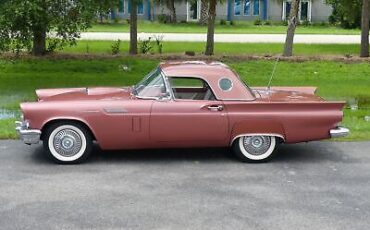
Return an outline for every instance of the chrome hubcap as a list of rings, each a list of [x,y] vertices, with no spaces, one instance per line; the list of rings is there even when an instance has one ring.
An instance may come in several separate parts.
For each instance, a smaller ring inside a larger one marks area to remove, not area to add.
[[[271,145],[271,138],[268,136],[248,136],[243,138],[243,146],[247,152],[253,155],[259,155],[263,154],[267,152]]]
[[[53,140],[53,146],[56,152],[61,155],[67,157],[73,156],[78,153],[81,149],[82,144],[82,140],[79,134],[73,130],[71,129],[61,129],[55,136]]]

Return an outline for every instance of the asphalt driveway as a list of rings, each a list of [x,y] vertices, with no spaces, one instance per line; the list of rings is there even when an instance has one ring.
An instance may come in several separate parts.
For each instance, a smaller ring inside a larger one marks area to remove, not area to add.
[[[350,143],[316,142],[279,147],[279,154],[272,162],[263,164],[244,164],[237,161],[230,155],[228,149],[205,149],[102,152],[96,149],[94,154],[86,164],[65,166],[54,164],[44,157],[41,146],[27,146],[18,141],[0,141],[0,229],[192,229],[348,229],[369,229],[370,223],[370,142]]]

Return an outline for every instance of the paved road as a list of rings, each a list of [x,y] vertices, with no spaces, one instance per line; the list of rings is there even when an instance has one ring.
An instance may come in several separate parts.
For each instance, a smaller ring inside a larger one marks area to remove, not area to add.
[[[241,43],[284,43],[286,35],[284,34],[215,34],[215,42]],[[321,44],[360,44],[360,35],[303,35],[299,34],[294,37],[294,43]],[[202,42],[206,42],[206,34],[172,33],[138,33],[138,39],[148,39],[148,37],[159,36],[163,36],[163,41],[182,41],[195,42],[197,41]],[[128,41],[130,37],[128,33],[120,33],[98,32],[86,32],[81,34],[81,39],[86,40],[115,40],[119,39],[124,41]]]
[[[286,229],[368,229],[370,225],[370,143],[340,143],[320,142],[283,146],[279,150],[279,154],[272,162],[265,164],[243,164],[234,160],[226,149],[208,149],[107,152],[96,151],[86,164],[66,166],[53,164],[43,156],[41,146],[26,146],[17,141],[0,141],[0,229],[191,229]]]

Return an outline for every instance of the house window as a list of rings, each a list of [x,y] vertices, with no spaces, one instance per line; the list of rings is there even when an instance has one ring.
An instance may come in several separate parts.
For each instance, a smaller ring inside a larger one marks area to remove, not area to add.
[[[259,0],[254,0],[253,5],[253,15],[259,15],[260,13],[260,7]]]
[[[137,13],[138,15],[142,15],[144,13],[143,0],[139,0],[138,2],[137,0]],[[131,11],[131,1],[133,0],[128,0],[128,13],[132,12]]]
[[[252,0],[245,0],[244,3],[244,15],[250,15],[251,1]]]
[[[126,0],[120,0],[119,3],[119,11],[120,13],[124,13],[124,1]]]
[[[299,11],[298,16],[300,21],[311,21],[311,0],[303,0],[302,2],[301,0],[299,7]],[[291,10],[292,6],[292,2],[290,0],[288,1],[284,1],[283,4],[283,15],[282,19],[285,20],[289,20]]]
[[[241,15],[241,0],[234,0],[234,15],[239,16]]]
[[[308,2],[301,2],[300,13],[300,20],[305,21],[309,20],[308,19]]]
[[[143,0],[139,0],[137,3],[137,13],[138,15],[142,15],[144,13]]]

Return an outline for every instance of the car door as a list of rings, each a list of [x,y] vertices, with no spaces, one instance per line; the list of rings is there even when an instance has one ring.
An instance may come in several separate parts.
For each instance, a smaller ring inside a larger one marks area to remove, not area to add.
[[[172,86],[175,98],[170,100],[158,100],[153,103],[150,118],[150,138],[157,142],[199,142],[203,141],[210,142],[216,141],[222,143],[227,141],[228,123],[227,113],[224,108],[222,101],[216,100],[210,88],[203,81],[201,87],[195,86],[176,88]],[[186,85],[186,81],[182,78],[181,81],[182,85]]]

